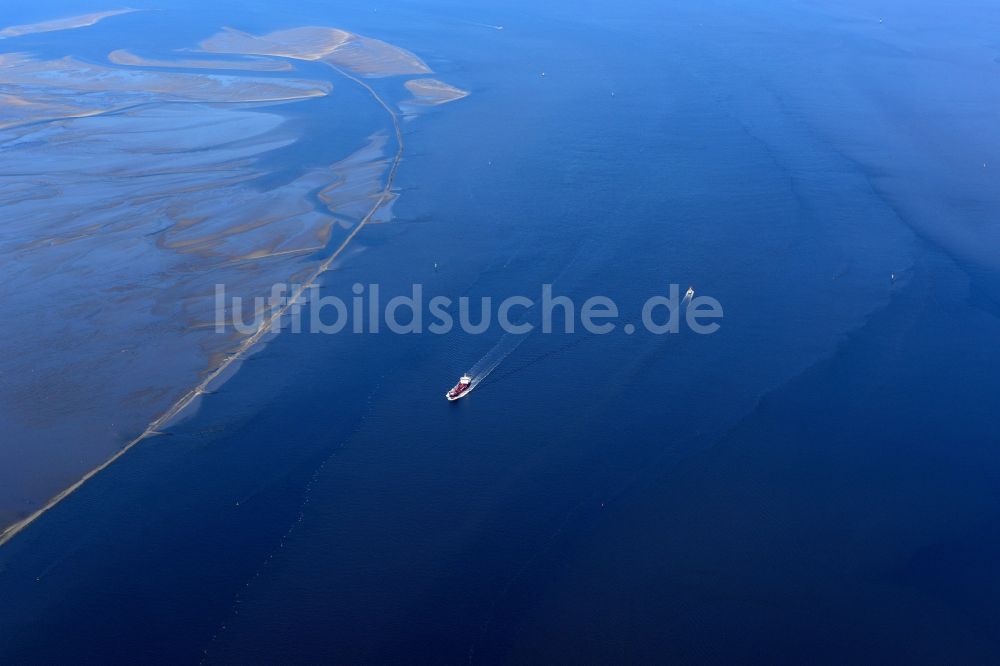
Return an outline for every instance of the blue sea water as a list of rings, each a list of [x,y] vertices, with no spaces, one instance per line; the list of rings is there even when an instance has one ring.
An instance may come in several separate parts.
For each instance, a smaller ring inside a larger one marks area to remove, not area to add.
[[[483,335],[279,335],[253,356],[192,417],[136,448],[0,549],[0,662],[49,663],[65,660],[251,663],[330,660],[341,663],[451,662],[996,662],[1000,580],[995,573],[1000,507],[994,412],[998,333],[995,254],[975,247],[991,240],[999,129],[979,125],[982,101],[997,98],[995,17],[970,1],[955,11],[979,23],[942,22],[930,3],[633,3],[402,3],[344,8],[309,1],[278,12],[266,3],[214,4],[196,23],[264,30],[311,24],[337,25],[401,45],[425,57],[441,77],[473,94],[408,123],[393,222],[366,227],[354,253],[323,278],[324,290],[346,296],[353,282],[379,283],[386,299],[420,281],[428,293],[472,297],[538,293],[543,282],[576,299],[608,294],[633,321],[645,299],[678,282],[720,299],[726,314],[717,335],[531,335],[466,399],[450,406],[440,394],[496,344],[500,332]],[[321,104],[308,103],[292,121],[320,133]],[[372,119],[330,113],[354,132]],[[273,158],[308,164],[308,148]]]

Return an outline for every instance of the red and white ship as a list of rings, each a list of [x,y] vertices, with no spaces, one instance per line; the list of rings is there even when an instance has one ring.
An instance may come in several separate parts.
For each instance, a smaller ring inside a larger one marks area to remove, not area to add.
[[[470,391],[472,379],[469,375],[463,375],[452,389],[446,393],[446,398],[450,401],[454,401],[466,395]]]

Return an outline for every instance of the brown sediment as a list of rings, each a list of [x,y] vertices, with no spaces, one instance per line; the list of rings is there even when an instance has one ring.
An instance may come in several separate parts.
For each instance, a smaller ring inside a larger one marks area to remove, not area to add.
[[[0,545],[7,543],[26,527],[118,460],[139,443],[158,433],[186,410],[219,381],[225,379],[247,354],[269,335],[273,323],[286,314],[292,302],[318,281],[319,277],[329,269],[366,225],[373,221],[382,209],[390,205],[395,196],[392,190],[405,147],[398,116],[380,96],[367,84],[335,65],[331,64],[335,71],[364,88],[389,115],[393,125],[397,148],[395,155],[389,164],[385,182],[374,201],[367,199],[370,205],[365,213],[329,255],[302,277],[301,285],[291,299],[283,306],[269,313],[255,333],[242,339],[234,349],[224,354],[216,353],[212,357],[219,362],[197,385],[182,395],[159,416],[148,424],[142,433],[132,439],[102,463],[92,469],[49,500],[41,507],[26,517],[13,523],[0,533]],[[385,163],[380,160],[373,160],[373,151],[370,145],[362,157],[348,158],[343,177],[336,179],[334,187],[325,189],[323,200],[336,216],[339,204],[345,202],[348,210],[357,204],[359,198],[352,195],[342,199],[329,196],[339,188],[345,193],[355,190],[355,186],[350,184],[358,168],[364,168],[369,175],[377,171],[371,162],[378,162],[379,173],[384,171]],[[117,212],[111,206],[105,213],[108,218],[107,225],[126,224],[128,211]],[[202,242],[210,247],[221,238],[202,237]],[[196,219],[180,227],[190,229],[200,226]],[[223,171],[222,178],[232,178],[232,174]],[[204,183],[193,183],[192,187],[204,188]],[[376,144],[385,138],[374,137]],[[182,172],[177,177],[183,183]],[[356,190],[359,195],[363,187]]]
[[[200,46],[203,51],[213,53],[277,56],[310,61],[322,61],[360,76],[372,78],[411,74],[428,74],[432,70],[417,56],[409,51],[382,41],[333,28],[315,27],[301,27],[257,36],[228,28],[203,41]]]
[[[135,12],[140,10],[132,9],[119,9],[92,13],[42,22],[8,27],[0,30],[0,38],[7,38],[39,33],[58,31],[92,26],[106,18]]]
[[[336,176],[317,193],[317,197],[339,218],[358,219],[364,216],[370,205],[370,184],[373,179],[380,178],[385,171],[389,161],[383,158],[383,152],[389,138],[384,135],[375,135],[366,147],[356,152],[338,164],[334,170]]]
[[[409,74],[425,74],[433,71],[419,57],[408,51],[379,40],[355,35],[353,39],[348,41],[323,59],[324,61],[341,67],[361,76],[372,78]]]
[[[424,78],[426,79],[413,79],[403,83],[407,90],[413,94],[414,98],[408,101],[412,104],[438,105],[454,101],[469,96],[469,92],[435,79]]]
[[[318,168],[289,183],[267,189],[258,184],[268,171],[258,157],[292,140],[274,141],[282,122],[277,115],[220,106],[154,105],[134,109],[111,118],[46,124],[4,132],[5,151],[0,159],[0,203],[5,213],[0,253],[6,268],[0,295],[8,314],[5,352],[0,362],[0,424],[11,444],[33,442],[26,452],[0,446],[0,519],[5,525],[25,516],[14,513],[26,500],[50,498],[141,431],[206,370],[212,350],[235,348],[238,338],[194,331],[190,323],[212,320],[212,284],[224,281],[233,295],[257,295],[299,267],[293,257],[255,260],[264,267],[233,265],[243,254],[324,245],[335,218],[314,203],[304,215],[290,209],[287,217],[239,234],[212,235],[256,218],[255,200],[268,210],[301,200],[335,178],[329,168]],[[90,405],[86,413],[68,411],[73,403],[61,400],[60,376],[82,389]],[[201,240],[189,252],[158,248],[155,241],[176,232]],[[123,406],[129,397],[144,396],[150,404]],[[44,417],[65,403],[67,410],[62,419]],[[62,367],[64,360],[83,359],[97,363]],[[89,446],[76,452],[73,437],[82,438]],[[68,357],[53,350],[72,350]],[[377,193],[381,178],[370,188]]]
[[[159,59],[143,57],[125,49],[120,49],[111,52],[108,56],[109,62],[118,65],[137,67],[163,68],[205,69],[244,71],[293,71],[293,65],[287,61],[263,57],[249,57],[239,60],[181,58],[175,59]]]
[[[101,115],[120,111],[139,104],[154,102],[241,103],[281,103],[324,96],[330,93],[331,85],[325,81],[315,81],[293,78],[263,78],[192,73],[153,72],[140,70],[112,68],[81,62],[69,57],[50,61],[37,60],[23,53],[0,53],[0,129],[39,122]]]
[[[288,101],[328,95],[331,89],[330,84],[322,81],[224,76],[190,73],[150,72],[136,70],[111,68],[82,62],[69,57],[51,61],[40,61],[19,53],[0,54],[0,85],[41,87],[53,95],[55,91],[93,92],[138,95],[157,95],[157,101],[245,102]]]
[[[0,92],[0,129],[15,127],[23,124],[63,118],[70,118],[83,117],[105,112],[105,109],[88,109],[73,105],[70,100],[63,96],[46,93],[35,92],[32,98]]]
[[[200,47],[203,51],[211,53],[244,54],[285,57],[309,61],[318,60],[328,55],[351,38],[352,34],[346,31],[334,28],[318,27],[303,27],[273,32],[262,36],[257,36],[230,28],[226,28],[201,43]]]

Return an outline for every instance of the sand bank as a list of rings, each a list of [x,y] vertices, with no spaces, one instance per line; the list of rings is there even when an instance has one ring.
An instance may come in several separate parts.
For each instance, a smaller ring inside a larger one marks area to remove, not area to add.
[[[125,49],[120,49],[111,52],[108,56],[109,62],[118,65],[153,68],[213,69],[218,70],[249,71],[289,71],[293,70],[293,65],[287,61],[268,58],[252,57],[236,60],[182,58],[172,59],[160,59],[143,57]]]
[[[414,79],[404,82],[406,89],[412,93],[413,97],[408,103],[426,105],[438,105],[458,100],[468,96],[469,92],[435,79]]]
[[[115,10],[85,14],[42,22],[13,26],[0,30],[0,38],[7,38],[39,33],[58,31],[81,28],[91,26],[106,18],[139,11],[134,9],[120,9]]]
[[[343,68],[354,74],[368,78],[430,73],[431,69],[417,56],[411,52],[379,40],[351,33],[340,29],[319,27],[301,27],[258,36],[228,28],[203,41],[200,46],[203,51],[213,53],[277,56],[312,61],[323,61]]]

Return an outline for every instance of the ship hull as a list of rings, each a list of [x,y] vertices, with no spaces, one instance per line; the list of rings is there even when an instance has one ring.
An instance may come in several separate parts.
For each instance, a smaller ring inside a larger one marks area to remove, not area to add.
[[[445,394],[446,400],[453,402],[458,400],[466,396],[470,391],[470,389],[466,389],[466,390],[454,396],[449,392]]]
[[[472,385],[472,378],[468,375],[463,375],[458,382],[451,390],[446,393],[445,397],[452,402],[461,398],[471,391]]]

